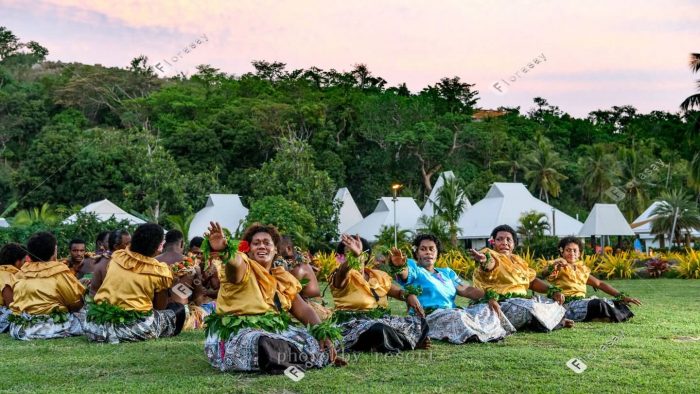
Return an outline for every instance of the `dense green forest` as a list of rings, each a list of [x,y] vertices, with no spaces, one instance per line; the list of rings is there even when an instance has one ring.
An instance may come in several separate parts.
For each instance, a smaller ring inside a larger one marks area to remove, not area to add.
[[[0,28],[0,216],[13,217],[19,211],[50,204],[52,211],[68,215],[89,202],[107,198],[126,209],[163,224],[201,209],[209,193],[239,193],[248,207],[264,211],[263,205],[295,214],[302,230],[316,239],[331,239],[335,230],[333,196],[338,187],[347,186],[364,214],[371,213],[378,197],[389,195],[392,182],[405,184],[402,194],[423,203],[439,173],[451,169],[463,182],[471,202],[481,200],[493,181],[524,182],[535,195],[582,221],[595,202],[610,202],[609,187],[616,186],[625,193],[615,200],[630,221],[664,192],[679,191],[693,202],[700,191],[698,111],[639,113],[632,105],[593,110],[583,119],[570,116],[544,98],[534,98],[532,108],[500,108],[481,117],[478,86],[468,83],[469,75],[446,77],[414,93],[403,84],[392,86],[360,63],[347,72],[314,68],[290,70],[281,62],[253,61],[254,72],[231,76],[211,65],[200,65],[194,75],[161,78],[143,55],[124,68],[45,61],[48,50],[36,42],[24,43],[6,28]]]

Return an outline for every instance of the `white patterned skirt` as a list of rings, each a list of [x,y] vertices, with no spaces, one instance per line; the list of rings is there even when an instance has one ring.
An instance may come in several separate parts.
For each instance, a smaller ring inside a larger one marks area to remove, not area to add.
[[[89,341],[116,344],[122,342],[134,342],[178,335],[182,329],[185,321],[185,312],[184,305],[178,304],[168,304],[169,309],[161,310],[153,310],[152,314],[146,317],[138,319],[134,322],[125,324],[105,323],[100,324],[88,321],[84,322],[84,333]]]
[[[390,353],[397,353],[403,350],[413,350],[427,338],[428,332],[428,325],[425,319],[415,316],[401,317],[388,315],[383,317],[374,319],[366,318],[354,318],[338,325],[344,338],[341,345],[345,350],[362,351],[374,351]]]
[[[619,301],[602,298],[592,297],[584,299],[569,302],[563,305],[566,309],[566,318],[579,322],[584,321],[601,320],[613,322],[623,322],[633,317],[634,314],[627,305]]]
[[[429,328],[429,338],[439,340],[445,340],[454,344],[462,344],[468,342],[485,342],[498,341],[517,331],[504,315],[494,312],[488,304],[477,304],[472,306],[464,308],[438,309],[429,314],[426,318]]]
[[[317,340],[301,327],[290,326],[285,330],[278,333],[270,332],[255,328],[243,328],[225,340],[219,337],[218,333],[209,334],[205,341],[205,353],[211,365],[222,372],[235,371],[261,371],[271,373],[281,373],[290,366],[294,366],[304,370],[312,368],[321,368],[329,364],[329,355],[327,351],[322,351]]]
[[[499,303],[504,314],[516,330],[525,329],[525,328],[539,331],[548,332],[561,327],[566,312],[565,308],[556,302],[548,298],[536,295],[529,299],[525,298],[511,298]]]
[[[5,332],[9,329],[10,323],[8,319],[8,318],[12,313],[10,309],[6,307],[2,306],[0,306],[0,333],[4,333]]]
[[[67,313],[67,321],[63,322],[55,322],[51,315],[31,315],[24,313],[19,317],[28,321],[19,323],[15,322],[9,324],[9,332],[12,337],[19,340],[47,339],[64,338],[71,336],[79,336],[83,334],[84,312]],[[30,324],[29,319],[34,319]]]

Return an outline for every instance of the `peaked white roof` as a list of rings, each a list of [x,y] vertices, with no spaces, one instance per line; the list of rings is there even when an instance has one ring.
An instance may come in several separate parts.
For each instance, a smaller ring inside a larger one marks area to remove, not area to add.
[[[79,212],[94,213],[99,221],[106,221],[113,217],[118,221],[126,220],[133,225],[136,225],[146,223],[145,221],[135,216],[128,213],[107,199],[105,199],[100,201],[94,202],[82,208]],[[62,224],[74,223],[77,218],[77,214],[73,214],[63,221]]]
[[[245,220],[249,210],[243,206],[239,195],[235,194],[210,194],[205,207],[196,213],[190,225],[188,235],[191,240],[196,236],[203,236],[208,229],[210,221],[217,221],[224,227],[235,233],[238,228]]]
[[[652,239],[656,237],[656,235],[651,234],[652,223],[656,216],[651,213],[660,205],[664,203],[660,201],[655,201],[637,218],[633,222],[630,226],[635,234],[639,234],[640,238],[647,239]],[[695,229],[691,232],[691,236],[696,237],[700,237],[700,231],[697,230],[699,229]]]
[[[345,187],[339,189],[333,199],[342,203],[339,212],[338,232],[341,234],[351,227],[363,220],[363,217],[348,189]]]
[[[630,226],[619,209],[616,204],[606,204],[596,203],[593,208],[580,231],[578,236],[584,236],[621,235],[635,235]]]
[[[0,228],[9,228],[10,226],[10,225],[5,218],[0,218]]]
[[[437,205],[439,201],[438,194],[441,188],[443,187],[445,179],[451,179],[456,177],[452,171],[447,171],[440,174],[437,179],[425,204],[422,211],[422,214],[431,217],[435,215],[435,205]],[[472,205],[466,196],[464,196],[465,204],[465,209],[463,213],[467,211]]]
[[[520,224],[519,220],[522,214],[533,210],[545,214],[549,223],[553,228],[552,211],[554,209],[556,235],[561,237],[571,235],[578,234],[582,226],[581,222],[559,210],[534,197],[522,183],[505,183],[495,182],[491,187],[484,198],[475,204],[463,214],[458,223],[462,231],[460,238],[488,238],[492,230],[498,225],[505,224],[517,229]]]
[[[352,235],[357,234],[371,242],[376,240],[382,226],[393,226],[394,214],[394,203],[391,197],[381,197],[373,213],[366,217],[362,221],[347,229],[345,232]],[[421,210],[413,198],[407,197],[398,197],[396,204],[396,219],[398,228],[415,231],[417,222],[421,214]]]

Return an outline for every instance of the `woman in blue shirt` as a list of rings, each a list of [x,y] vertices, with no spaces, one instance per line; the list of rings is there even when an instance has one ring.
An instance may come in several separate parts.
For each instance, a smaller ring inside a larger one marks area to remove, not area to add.
[[[482,303],[465,308],[458,308],[455,302],[456,294],[473,300],[478,300],[484,297],[484,291],[470,286],[461,279],[452,269],[434,267],[440,252],[440,241],[432,234],[420,234],[413,240],[414,259],[406,259],[401,253],[391,253],[391,264],[398,268],[404,267],[396,276],[396,280],[405,288],[410,286],[421,291],[418,298],[427,317],[430,338],[459,344],[467,342],[483,342],[499,340],[516,331],[500,310],[497,302]]]

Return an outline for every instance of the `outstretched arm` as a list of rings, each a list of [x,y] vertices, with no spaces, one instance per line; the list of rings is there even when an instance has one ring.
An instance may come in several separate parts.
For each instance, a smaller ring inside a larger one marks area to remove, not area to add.
[[[610,295],[616,297],[622,293],[615,288],[603,281],[598,279],[591,275],[588,276],[587,284],[593,287],[601,290]],[[638,299],[625,296],[622,298],[622,302],[629,304],[642,305]]]

